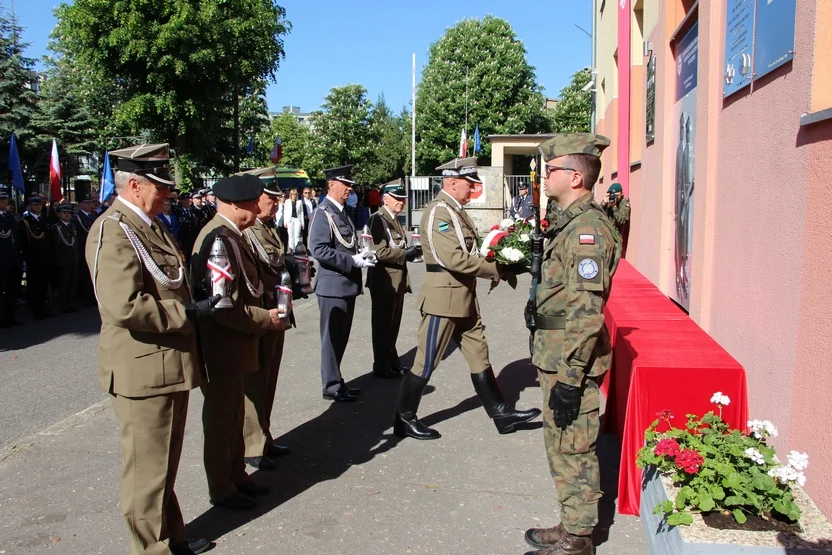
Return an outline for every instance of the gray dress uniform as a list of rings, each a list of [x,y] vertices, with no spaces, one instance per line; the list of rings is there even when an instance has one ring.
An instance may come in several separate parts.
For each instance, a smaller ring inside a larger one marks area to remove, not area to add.
[[[356,297],[362,293],[362,271],[353,263],[352,256],[358,253],[358,241],[355,228],[346,210],[331,198],[326,197],[315,211],[310,225],[309,244],[311,254],[321,266],[314,286],[320,312],[321,366],[322,389],[325,396],[336,395],[344,383],[340,368],[351,330]]]

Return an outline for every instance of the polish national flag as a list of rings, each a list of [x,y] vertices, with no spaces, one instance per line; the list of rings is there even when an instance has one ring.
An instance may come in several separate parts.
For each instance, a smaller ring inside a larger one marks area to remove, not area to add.
[[[61,178],[61,172],[58,153],[57,145],[55,140],[53,140],[50,161],[50,200],[55,201],[61,201],[63,197],[62,193]]]
[[[276,165],[282,157],[282,137],[278,136],[274,147],[272,152],[270,156],[271,161]]]
[[[467,157],[467,151],[468,147],[466,130],[463,128],[461,135],[460,145],[459,158],[463,158]]]

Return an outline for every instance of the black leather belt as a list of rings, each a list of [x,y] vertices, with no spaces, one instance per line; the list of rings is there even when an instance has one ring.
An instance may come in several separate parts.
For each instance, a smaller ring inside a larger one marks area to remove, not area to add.
[[[558,316],[535,314],[534,319],[536,329],[547,330],[561,330],[566,328],[566,319],[564,315],[556,315]]]
[[[449,271],[445,268],[437,264],[426,264],[425,267],[427,272],[432,273],[448,272]]]

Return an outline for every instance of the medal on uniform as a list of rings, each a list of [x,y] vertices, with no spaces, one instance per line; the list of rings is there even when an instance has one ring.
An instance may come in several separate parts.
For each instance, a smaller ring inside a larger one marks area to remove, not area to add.
[[[234,277],[231,271],[231,266],[226,247],[220,234],[215,237],[207,262],[208,271],[207,276],[210,281],[211,293],[212,296],[220,295],[223,298],[214,306],[217,308],[228,308],[233,307],[233,303],[230,298],[233,289]]]

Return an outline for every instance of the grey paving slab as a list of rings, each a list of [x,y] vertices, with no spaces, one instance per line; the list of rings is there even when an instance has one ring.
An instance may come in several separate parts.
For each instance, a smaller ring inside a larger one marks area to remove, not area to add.
[[[251,513],[232,513],[210,507],[201,459],[200,392],[193,392],[181,466],[176,491],[191,534],[216,540],[216,554],[283,553],[322,554],[479,554],[526,553],[523,531],[530,526],[555,524],[558,520],[554,487],[546,464],[539,421],[512,435],[499,436],[475,396],[464,358],[454,349],[434,374],[419,415],[444,435],[435,442],[400,441],[391,434],[391,417],[399,382],[372,379],[368,295],[358,300],[353,334],[345,357],[344,374],[351,385],[363,387],[362,402],[352,405],[326,403],[320,398],[319,347],[315,299],[298,303],[299,328],[289,333],[273,416],[274,428],[294,454],[277,460],[278,471],[254,474],[274,491]],[[120,515],[118,484],[120,460],[116,421],[106,401],[26,439],[14,441],[20,446],[0,462],[0,555],[48,554],[83,555],[129,553],[126,531]],[[516,292],[503,284],[489,296],[481,285],[481,303],[492,360],[507,398],[524,407],[541,406],[541,393],[528,359],[526,334],[520,317],[529,281],[523,279]],[[638,519],[614,514],[614,489],[618,453],[615,439],[604,436],[599,447],[607,495],[602,503],[602,522],[596,535],[600,555],[646,553]],[[399,345],[400,354],[413,359],[418,316],[414,295],[408,297]],[[95,383],[95,360],[74,364],[76,380]],[[77,399],[63,403],[53,416],[77,406]],[[418,287],[422,272],[415,271],[414,288]],[[86,338],[74,337],[80,348]],[[18,387],[30,387],[24,379]]]

